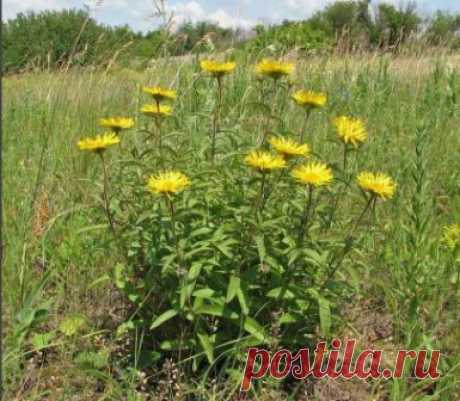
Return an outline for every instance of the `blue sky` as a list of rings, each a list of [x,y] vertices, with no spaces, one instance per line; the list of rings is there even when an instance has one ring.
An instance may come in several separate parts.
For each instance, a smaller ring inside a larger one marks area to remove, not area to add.
[[[239,26],[247,28],[257,23],[271,23],[278,22],[286,18],[291,19],[299,19],[306,18],[332,1],[333,0],[165,0],[169,12],[173,14],[176,25],[186,21],[208,20],[216,22],[225,27],[234,27]],[[13,17],[19,12],[34,10],[73,8],[81,8],[88,5],[94,18],[101,22],[112,25],[129,24],[133,29],[145,31],[154,28],[158,22],[153,16],[155,10],[153,4],[155,0],[9,0],[3,0],[2,4],[3,18],[7,19]],[[414,0],[420,11],[427,14],[437,9],[460,13],[460,0]],[[373,0],[373,6],[382,1],[396,5],[406,4],[408,0]]]

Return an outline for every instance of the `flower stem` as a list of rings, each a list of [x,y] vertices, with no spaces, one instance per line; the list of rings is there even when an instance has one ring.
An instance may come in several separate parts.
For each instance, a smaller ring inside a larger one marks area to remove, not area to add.
[[[300,245],[304,238],[305,234],[308,234],[308,230],[309,222],[313,216],[310,216],[313,202],[313,189],[314,189],[312,185],[309,185],[308,192],[308,199],[306,205],[305,203],[304,212],[301,220],[299,232],[298,239],[299,246]]]
[[[117,229],[116,230],[114,219],[112,214],[110,210],[110,205],[108,191],[109,193],[109,185],[107,165],[104,156],[103,152],[98,152],[99,155],[102,161],[103,169],[103,194],[104,210],[108,220],[110,228],[112,232],[114,238],[122,250],[124,256],[128,261],[128,250],[126,244],[122,240]]]
[[[273,92],[272,103],[272,107],[271,114],[274,115],[276,114],[277,108],[278,83],[278,79],[274,79],[273,82]]]
[[[179,239],[177,235],[176,228],[176,216],[175,211],[174,204],[170,196],[166,194],[165,196],[166,202],[170,211],[171,219],[171,230],[176,250],[177,255],[179,262],[179,267],[183,267],[183,260],[179,245]]]
[[[103,193],[104,209],[108,219],[111,230],[115,238],[119,238],[118,237],[113,218],[110,208],[108,193],[108,176],[107,167],[103,152],[102,151],[97,153],[100,155],[103,167]]]
[[[258,196],[255,209],[256,216],[259,211],[259,207],[261,212],[263,210],[264,198],[265,189],[266,183],[266,172],[262,171],[261,175],[262,173],[261,183],[259,196]],[[262,208],[261,206],[262,204]]]
[[[275,115],[277,111],[277,107],[278,83],[278,79],[276,78],[274,79],[273,80],[273,85],[271,101],[270,114],[266,117],[262,138],[260,145],[262,148],[266,146],[266,138],[270,128],[270,121]]]
[[[217,77],[218,91],[218,101],[215,109],[213,121],[212,146],[211,144],[211,157],[212,163],[214,163],[216,150],[216,139],[217,133],[219,129],[220,117],[220,113],[222,105],[223,95],[223,90],[222,79],[221,77]]]
[[[321,287],[322,290],[332,279],[341,266],[347,254],[352,250],[353,246],[353,234],[357,228],[360,224],[365,215],[373,203],[375,204],[376,200],[375,196],[370,196],[366,205],[361,214],[354,225],[353,225],[345,239],[345,247],[337,263],[334,262],[338,259],[334,257],[329,264],[330,272]]]
[[[334,217],[335,212],[338,208],[339,202],[347,186],[349,186],[350,182],[350,178],[348,174],[346,172],[348,156],[349,150],[347,144],[344,143],[343,158],[343,168],[342,172],[344,177],[345,183],[346,184],[342,184],[340,190],[335,198],[334,203],[331,209],[331,210],[327,224],[327,228],[331,228]]]
[[[352,236],[360,224],[366,213],[369,209],[373,202],[375,207],[376,199],[376,197],[374,196],[370,196],[364,209],[354,225],[349,232],[347,236],[348,238]]]
[[[277,182],[281,182],[284,176],[288,171],[288,169],[283,169],[280,173],[277,179],[274,180],[275,183],[273,183],[266,193],[263,199],[262,207],[262,211],[263,210],[268,201],[268,200],[270,196],[273,192],[275,188],[275,184]]]
[[[311,112],[310,108],[306,109],[305,116],[301,131],[299,138],[299,142],[302,143],[303,143],[305,131],[306,131],[307,124],[309,120]]]

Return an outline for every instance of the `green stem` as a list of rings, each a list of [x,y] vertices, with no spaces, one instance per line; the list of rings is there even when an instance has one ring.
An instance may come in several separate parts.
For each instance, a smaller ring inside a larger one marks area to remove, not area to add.
[[[274,115],[276,114],[277,109],[277,105],[278,83],[278,79],[274,79],[273,82],[273,92],[272,103],[272,107],[271,114]]]
[[[366,213],[369,209],[371,205],[376,203],[376,198],[373,194],[372,196],[370,196],[364,209],[354,225],[349,232],[347,236],[348,238],[352,236],[357,228],[360,224]]]
[[[108,172],[106,162],[102,151],[98,153],[101,158],[103,167],[103,194],[104,210],[108,220],[110,228],[112,232],[114,238],[123,252],[123,256],[128,260],[128,250],[125,243],[122,240],[116,228],[113,216],[110,210],[110,205],[108,191],[109,193],[109,187]]]
[[[98,152],[98,153],[101,158],[103,167],[103,193],[104,209],[108,219],[111,230],[115,238],[118,238],[117,232],[115,226],[112,214],[110,210],[110,207],[108,193],[108,175],[106,162],[104,156],[103,151]]]
[[[259,211],[259,207],[260,207],[263,201],[265,189],[266,181],[266,172],[264,171],[262,171],[262,177],[261,182],[260,191],[259,195],[257,199],[255,210],[256,218]],[[262,207],[261,210],[262,212]]]
[[[262,140],[260,144],[260,147],[265,147],[266,143],[266,138],[270,128],[270,119],[276,114],[277,110],[276,103],[277,103],[278,85],[278,79],[276,78],[274,79],[273,80],[273,92],[271,100],[270,115],[268,115],[265,122],[265,126],[263,131]]]
[[[305,114],[305,116],[301,131],[299,138],[299,142],[303,144],[304,136],[311,112],[310,108],[307,108]]]
[[[349,149],[346,143],[344,143],[343,160],[343,173],[346,177],[347,160],[348,158],[348,149]]]
[[[222,107],[223,93],[222,77],[217,77],[218,89],[218,101],[215,109],[213,121],[212,147],[211,148],[211,159],[213,164],[214,162],[216,150],[216,139],[217,133],[219,129],[220,117],[220,112]]]
[[[171,231],[172,233],[177,255],[179,262],[180,267],[183,267],[183,261],[182,254],[180,250],[179,241],[176,230],[176,216],[175,211],[174,204],[170,196],[166,194],[165,196],[166,202],[169,208],[171,217]]]
[[[345,247],[338,261],[332,269],[324,282],[321,287],[323,290],[326,286],[335,275],[341,266],[347,254],[352,250],[353,244],[353,235],[355,231],[360,224],[365,215],[374,201],[374,205],[376,201],[375,196],[370,196],[366,205],[361,214],[354,225],[353,225],[345,239]],[[329,264],[329,269],[335,264],[336,258],[333,258]]]
[[[268,190],[263,198],[262,209],[263,210],[270,196],[273,192],[275,188],[275,187],[274,183]],[[283,169],[280,173],[277,180],[275,180],[275,184],[277,182],[281,182],[281,181],[286,173],[288,172],[288,171],[287,167],[286,169]]]
[[[340,190],[335,198],[333,206],[330,213],[327,225],[327,228],[331,228],[333,220],[335,212],[337,209],[341,198],[345,189],[349,184],[349,177],[346,172],[348,156],[349,150],[347,144],[344,144],[343,159],[343,173],[345,181],[345,185],[341,185],[341,186]]]
[[[308,234],[308,230],[309,222],[312,220],[310,219],[314,216],[310,216],[313,200],[313,193],[314,187],[311,185],[309,185],[308,192],[308,199],[306,204],[305,205],[304,212],[301,220],[298,238],[298,242],[300,246],[304,238],[305,234]]]

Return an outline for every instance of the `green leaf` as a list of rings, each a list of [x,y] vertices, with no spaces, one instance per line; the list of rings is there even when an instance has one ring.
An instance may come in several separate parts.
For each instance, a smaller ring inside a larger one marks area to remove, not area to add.
[[[192,282],[190,281],[194,281],[199,277],[202,267],[203,267],[203,263],[199,262],[194,262],[190,268],[188,273],[187,276],[187,281]]]
[[[196,262],[192,264],[192,265],[187,275],[186,282],[182,288],[180,292],[180,304],[181,308],[183,308],[187,299],[189,299],[195,287],[197,278],[199,277],[201,270],[204,264],[200,262]]]
[[[263,341],[265,338],[264,330],[262,326],[255,320],[249,317],[246,317],[243,326],[246,331],[252,335],[257,339],[261,341]]]
[[[232,275],[230,278],[227,290],[226,303],[228,303],[232,301],[235,297],[240,289],[241,280],[240,277],[236,276],[237,275]]]
[[[140,298],[138,294],[134,293],[130,293],[129,295],[128,293],[128,298],[132,303],[136,303],[139,299]]]
[[[66,318],[61,322],[59,326],[59,330],[66,336],[72,336],[76,334],[86,323],[85,319],[83,317],[79,316],[72,316]]]
[[[130,320],[124,323],[119,326],[118,327],[116,331],[116,336],[118,337],[122,337],[129,332],[129,331],[134,329],[135,327],[134,321]]]
[[[327,299],[322,296],[314,289],[310,289],[308,292],[317,300],[319,309],[320,325],[320,330],[322,335],[326,337],[329,336],[331,327],[331,320],[332,322],[331,316],[330,303]]]
[[[266,250],[264,242],[264,236],[260,235],[255,237],[255,241],[256,243],[259,256],[261,265],[264,262],[266,254]]]
[[[214,296],[216,292],[213,290],[209,288],[203,288],[205,289],[195,290],[192,295],[193,296],[198,298],[213,299]]]
[[[109,362],[109,355],[110,355],[108,350],[101,350],[97,352],[88,351],[84,351],[78,354],[75,359],[75,362],[80,365],[85,365],[97,369],[101,369],[108,366]]]
[[[196,340],[191,339],[189,340],[184,341],[174,340],[166,340],[162,342],[161,341],[160,348],[162,350],[169,351],[173,350],[188,349],[193,347],[196,346],[195,341]]]
[[[271,290],[267,293],[267,297],[272,298],[277,298],[282,297],[279,299],[293,299],[294,297],[294,293],[290,290],[286,288],[280,287],[278,287]]]
[[[55,338],[55,333],[56,332],[53,331],[49,332],[40,334],[36,334],[32,337],[31,341],[34,348],[37,351],[41,350],[50,346],[51,341]]]
[[[239,287],[237,291],[237,297],[242,311],[244,315],[248,315],[249,313],[249,309],[247,304],[246,295],[241,286]]]
[[[213,303],[215,304],[204,304],[198,305],[194,309],[196,313],[201,314],[214,316],[237,320],[239,317],[238,313],[235,312],[228,308],[223,304]]]
[[[101,283],[108,281],[110,281],[110,277],[108,274],[104,274],[104,275],[93,281],[88,287],[88,289],[92,289],[92,288],[97,286]]]
[[[233,259],[233,255],[226,245],[220,244],[214,244],[217,249],[223,254],[227,257],[231,259],[232,257]]]
[[[285,324],[296,323],[298,320],[298,318],[290,313],[284,313],[280,318],[278,321],[278,322],[280,325]]]
[[[211,233],[212,230],[208,227],[201,227],[197,229],[192,231],[189,236],[191,238],[198,236],[206,235],[210,233]]]
[[[197,333],[198,338],[203,349],[210,364],[212,364],[214,360],[214,350],[213,341],[211,337],[206,334],[202,333]]]
[[[125,269],[124,265],[120,263],[119,263],[115,265],[114,270],[114,278],[115,284],[118,289],[122,289],[125,288],[126,284]]]
[[[320,325],[321,331],[323,336],[329,336],[331,327],[331,316],[330,305],[329,301],[322,297],[318,298],[319,309],[320,321]]]
[[[152,330],[162,325],[162,324],[176,316],[178,313],[178,311],[173,309],[169,309],[156,318],[151,325],[150,328]]]

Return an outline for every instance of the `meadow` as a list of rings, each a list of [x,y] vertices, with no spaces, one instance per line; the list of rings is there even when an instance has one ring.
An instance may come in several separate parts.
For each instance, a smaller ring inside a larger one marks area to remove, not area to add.
[[[237,400],[247,346],[256,345],[271,349],[308,347],[320,339],[356,338],[362,349],[384,349],[390,356],[400,349],[441,349],[440,380],[413,380],[409,363],[403,379],[371,381],[261,381],[247,397],[254,400],[455,401],[460,397],[460,284],[459,231],[446,242],[445,226],[460,223],[460,62],[453,56],[394,57],[390,55],[289,57],[296,70],[278,79],[258,77],[254,67],[260,57],[236,54],[236,69],[218,79],[200,68],[198,59],[162,59],[145,71],[116,68],[40,72],[8,76],[3,79],[3,217],[4,221],[3,300],[3,376],[6,400]],[[276,153],[269,141],[273,136],[303,140],[309,147],[308,155],[284,159],[279,169],[254,168],[246,157],[255,149]],[[107,131],[99,125],[101,117],[132,117],[135,125],[117,134],[121,142],[100,153],[79,150],[78,141]],[[171,116],[152,117],[141,112],[143,105],[156,102],[142,89],[148,85],[176,89],[178,98],[169,101]],[[361,190],[355,178],[363,171],[383,172],[397,184],[393,195],[385,197]],[[368,136],[355,147],[340,140],[333,122],[338,115],[362,119]],[[146,183],[164,170],[180,171],[189,180],[180,193],[152,193]],[[324,162],[334,178],[320,186],[300,184],[292,174],[296,167],[313,162]],[[327,103],[308,114],[290,97],[300,88],[327,94]]]

